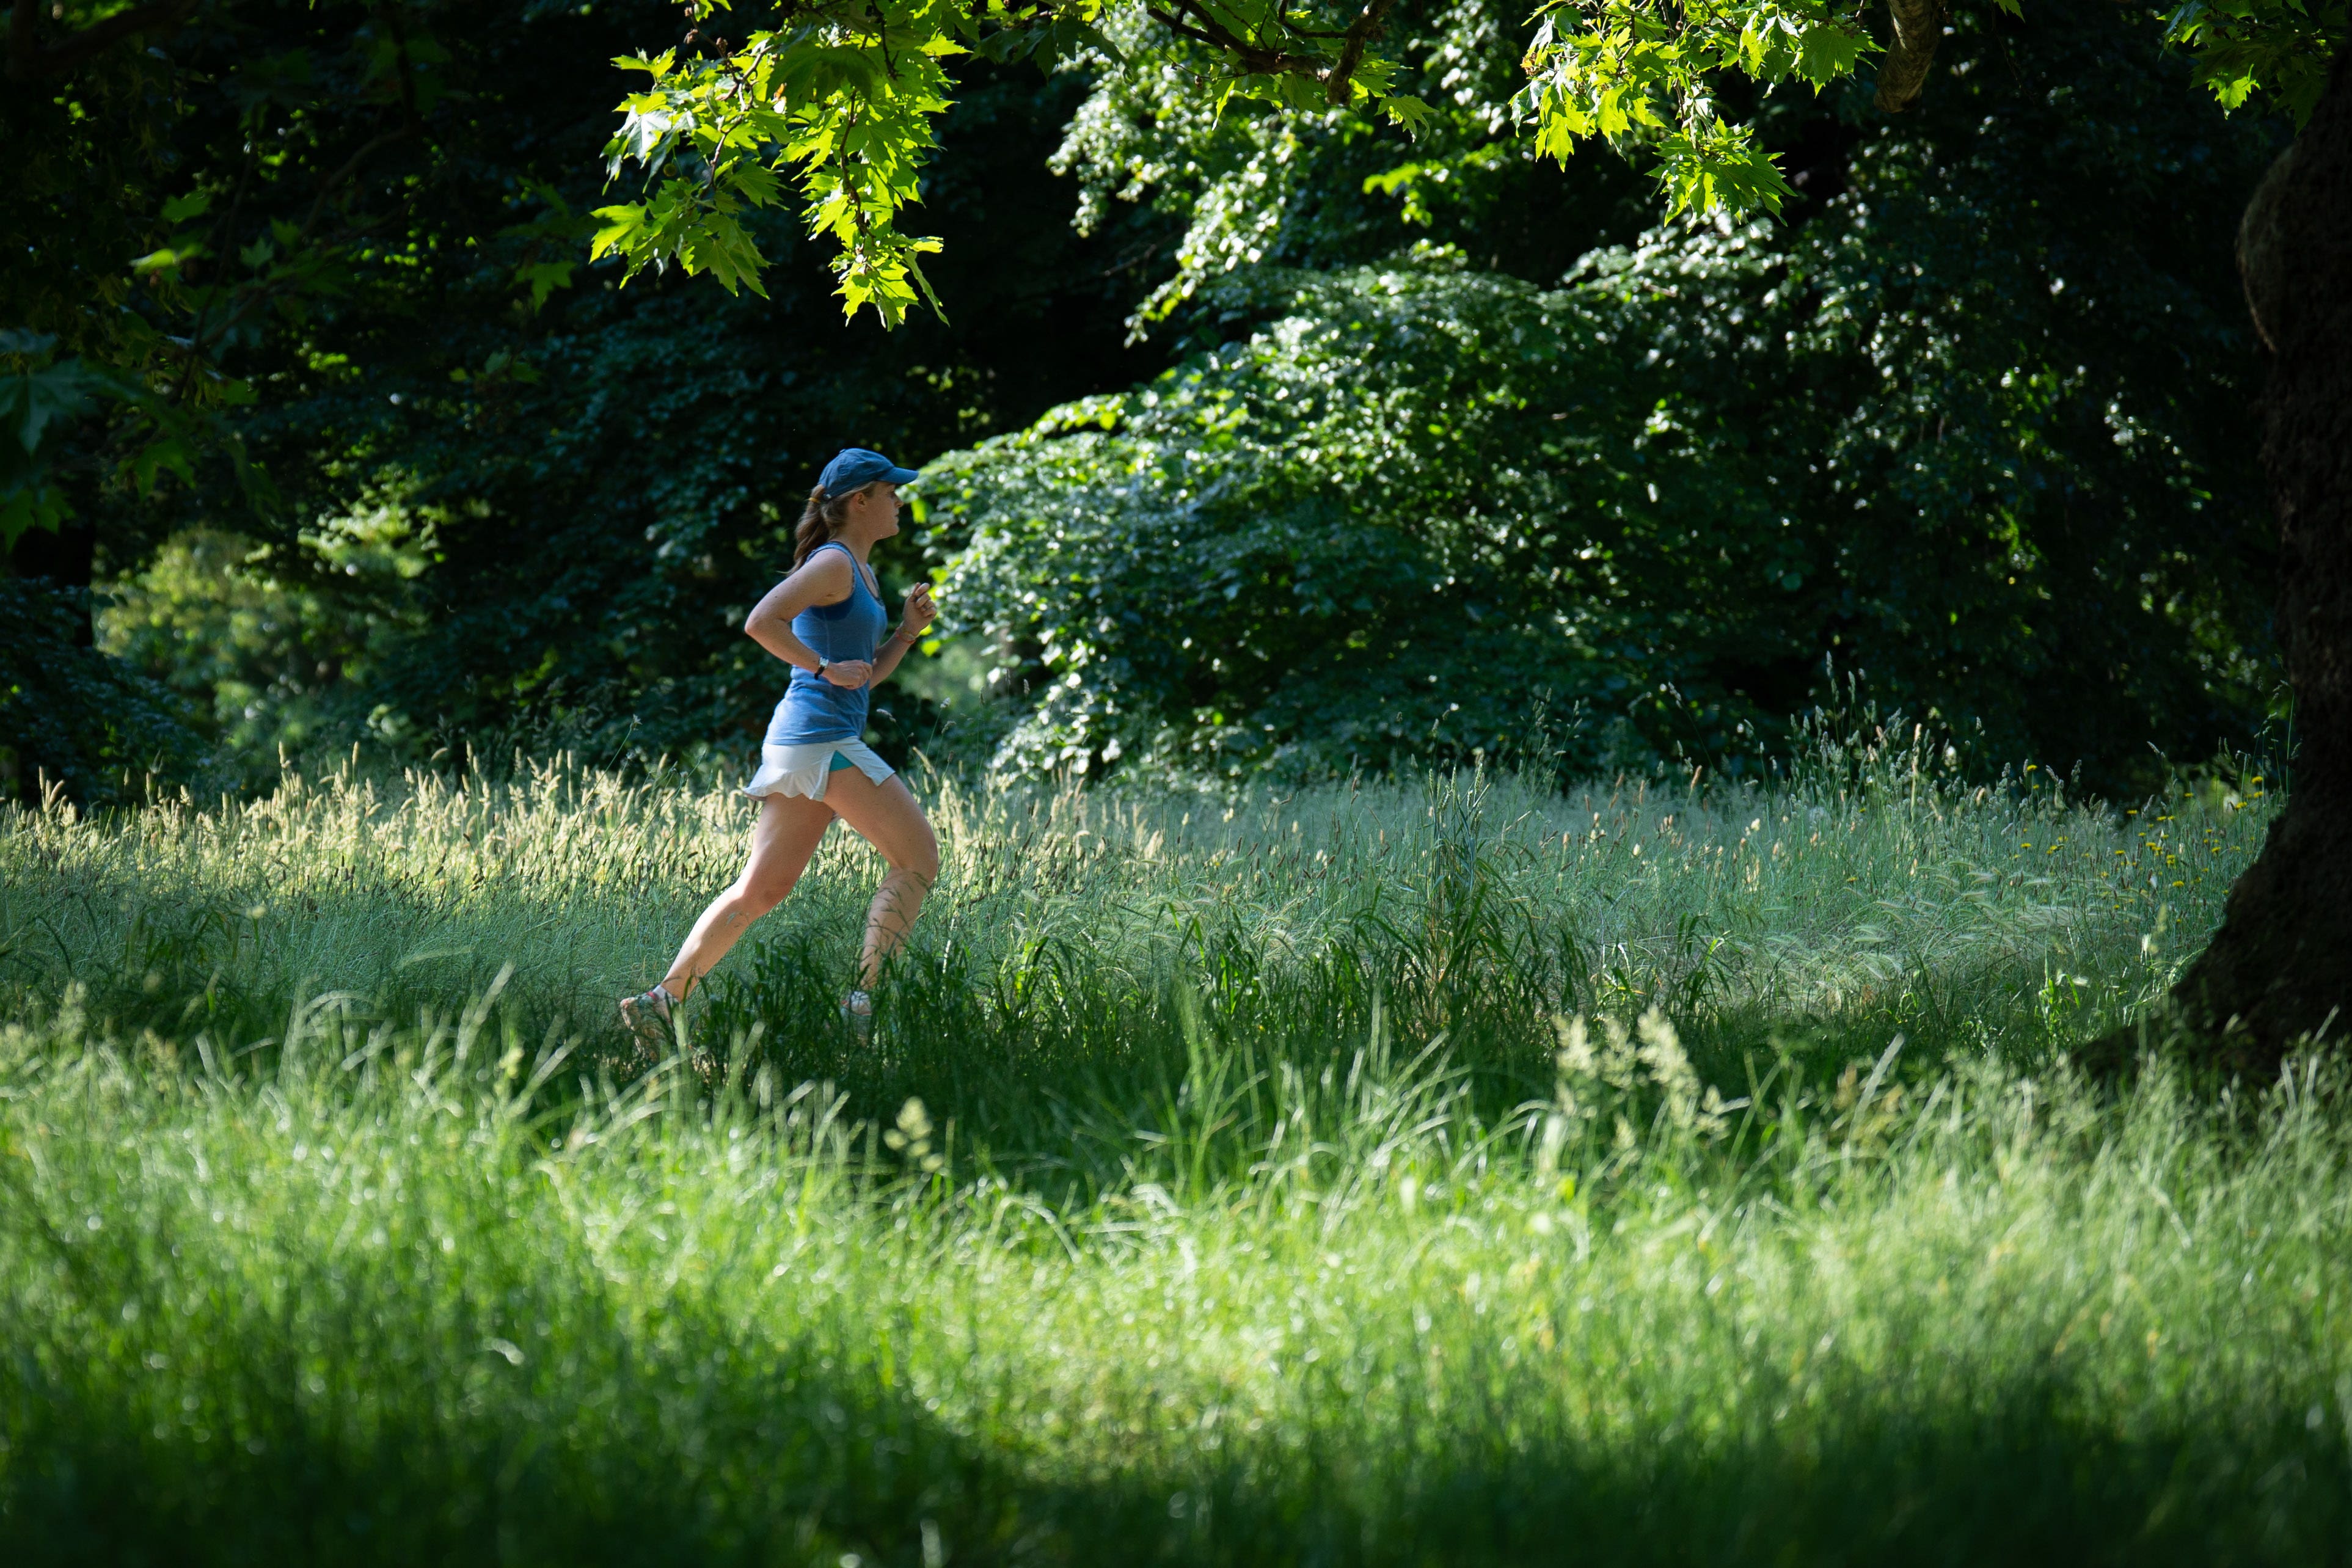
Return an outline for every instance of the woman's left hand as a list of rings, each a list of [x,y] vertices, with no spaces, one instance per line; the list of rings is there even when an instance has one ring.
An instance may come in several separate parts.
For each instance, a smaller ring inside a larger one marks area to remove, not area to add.
[[[929,585],[917,585],[907,595],[900,630],[910,639],[920,634],[934,620],[937,612]]]

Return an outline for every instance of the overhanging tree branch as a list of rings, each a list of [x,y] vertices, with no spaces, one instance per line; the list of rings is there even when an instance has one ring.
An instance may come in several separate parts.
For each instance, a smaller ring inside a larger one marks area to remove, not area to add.
[[[1278,35],[1298,39],[1336,40],[1342,46],[1336,58],[1318,54],[1300,53],[1266,44],[1262,29],[1258,37],[1245,37],[1225,25],[1202,0],[1147,0],[1146,13],[1173,33],[1223,53],[1249,75],[1298,77],[1325,84],[1328,100],[1336,105],[1349,101],[1351,83],[1368,46],[1381,36],[1395,0],[1370,0],[1355,21],[1343,30],[1316,30],[1283,24]]]
[[[1883,112],[1905,111],[1920,96],[1940,38],[1944,16],[1943,0],[1888,0],[1894,32],[1877,80],[1874,106]]]
[[[1267,76],[1303,75],[1321,78],[1325,63],[1319,58],[1269,48],[1233,32],[1194,0],[1169,0],[1169,8],[1147,4],[1147,15],[1180,36],[1229,54],[1248,74]]]
[[[1345,104],[1349,95],[1349,82],[1361,61],[1365,47],[1384,32],[1385,20],[1395,0],[1371,0],[1358,19],[1347,31],[1339,61],[1331,68],[1328,79],[1328,100],[1334,104]]]

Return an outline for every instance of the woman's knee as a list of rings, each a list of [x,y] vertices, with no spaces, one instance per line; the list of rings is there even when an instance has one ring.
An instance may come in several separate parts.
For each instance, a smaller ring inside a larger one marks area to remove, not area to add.
[[[771,874],[758,877],[748,877],[738,884],[734,892],[734,904],[745,925],[756,920],[782,903],[791,893],[797,878],[793,876]]]
[[[937,882],[940,873],[940,852],[935,837],[927,831],[917,842],[911,845],[893,865],[893,869],[913,877],[926,892]]]

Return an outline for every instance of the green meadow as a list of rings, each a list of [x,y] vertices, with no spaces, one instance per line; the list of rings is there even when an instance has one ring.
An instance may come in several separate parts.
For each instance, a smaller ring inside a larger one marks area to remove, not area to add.
[[[9,809],[0,859],[0,1540],[11,1563],[1236,1563],[2305,1562],[2340,1560],[2352,1521],[2352,1129],[2338,1067],[2295,1067],[2273,1084],[2191,1082],[2158,1061],[2121,1080],[2086,1079],[2069,1055],[2158,993],[2204,940],[2273,802],[2210,788],[2125,810],[2075,805],[2042,776],[1970,788],[1898,729],[1763,786],[1668,776],[1581,786],[1476,773],[1235,794],[1027,789],[918,776],[942,834],[944,877],[863,1041],[836,1015],[877,862],[845,833],[696,998],[665,1061],[635,1057],[607,1017],[614,996],[655,978],[688,919],[735,871],[751,812],[722,783],[680,773],[624,779],[555,762],[458,775],[313,772],[252,800],[166,798],[107,814]]]

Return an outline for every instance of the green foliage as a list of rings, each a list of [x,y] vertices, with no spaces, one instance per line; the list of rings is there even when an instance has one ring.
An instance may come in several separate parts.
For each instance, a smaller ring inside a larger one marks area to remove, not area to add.
[[[69,421],[90,411],[103,397],[121,394],[121,383],[71,359],[60,364],[48,362],[55,338],[18,331],[0,335],[0,354],[37,366],[0,376],[0,553],[12,549],[18,537],[36,527],[54,531],[73,512],[70,504],[48,477],[45,458]]]
[[[650,201],[608,207],[592,254],[712,272],[730,291],[756,281],[763,262],[736,214],[778,204],[782,175],[798,164],[810,231],[834,237],[845,310],[872,303],[886,326],[898,323],[925,282],[916,257],[936,245],[898,235],[895,216],[918,196],[917,169],[931,147],[929,122],[948,102],[935,57],[978,47],[998,58],[1076,57],[1118,96],[1150,100],[1152,114],[1221,122],[1234,103],[1255,101],[1308,129],[1369,136],[1383,122],[1420,137],[1473,103],[1448,74],[1436,102],[1405,90],[1414,73],[1369,48],[1388,37],[1396,0],[1375,0],[1339,26],[1308,10],[1253,0],[1172,0],[1165,6],[1091,0],[892,0],[892,4],[782,7],[787,27],[753,33],[740,51],[615,60],[655,76],[654,89],[624,100],[624,125],[606,152],[613,172],[635,161],[652,183],[680,148],[696,153],[696,170],[664,179]],[[1507,109],[1535,154],[1567,162],[1581,141],[1597,138],[1653,165],[1673,216],[1777,214],[1794,191],[1756,123],[1723,107],[1790,83],[1818,91],[1850,78],[1877,49],[1859,10],[1823,0],[1680,0],[1657,7],[1625,0],[1547,0],[1536,11]],[[2198,78],[2231,110],[2258,96],[2286,108],[2299,125],[2310,113],[2347,32],[2344,0],[2190,0],[2167,20],[2163,37],[2195,56]],[[1182,256],[1174,294],[1154,298],[1141,319],[1155,319],[1208,274],[1199,251]],[[729,0],[694,0],[688,13],[698,24],[729,8]],[[1439,9],[1443,24],[1477,18],[1475,2]]]
[[[1360,272],[1242,276],[1203,298],[1203,319],[1246,329],[1148,388],[1059,410],[1028,432],[934,464],[923,488],[948,575],[943,602],[1015,716],[998,759],[1020,767],[1381,768],[1423,747],[1500,753],[1536,740],[1528,703],[1545,693],[1578,768],[1659,758],[1750,768],[1779,749],[1786,720],[1822,694],[1824,662],[1920,714],[1935,708],[1980,768],[2037,756],[2118,793],[2148,787],[2152,745],[2189,755],[2251,742],[2264,708],[2265,530],[2243,409],[2250,349],[2230,297],[2229,223],[2271,147],[2181,94],[2179,67],[2108,30],[2034,38],[2033,68],[2068,86],[2055,102],[2018,89],[1982,31],[1948,39],[1953,78],[1925,114],[1864,138],[1843,160],[1848,186],[1796,231],[1672,228],[1590,256],[1568,287],[1548,293],[1431,253]]]
[[[119,583],[99,616],[101,648],[136,669],[150,670],[201,716],[197,721],[254,784],[272,776],[281,758],[361,741],[398,743],[406,739],[404,717],[375,698],[374,683],[386,664],[428,629],[417,580],[432,566],[446,511],[410,505],[409,487],[393,475],[346,516],[320,519],[290,552],[235,536],[194,528],[173,536],[142,570]]]
[[[0,528],[16,546],[11,570],[85,590],[111,572],[136,577],[182,525],[215,536],[233,529],[289,564],[303,559],[302,534],[335,514],[310,486],[321,470],[349,469],[359,486],[381,465],[361,452],[371,433],[351,425],[296,454],[269,450],[268,470],[248,456],[248,435],[269,446],[278,417],[320,381],[361,380],[382,361],[351,339],[394,339],[441,280],[421,287],[426,256],[454,251],[469,274],[495,247],[544,265],[546,241],[453,231],[439,200],[471,109],[447,93],[450,57],[429,33],[436,5],[403,0],[399,4],[163,7],[96,16],[89,5],[19,9],[13,25],[52,50],[145,18],[141,30],[51,73],[37,69],[0,104],[12,143],[21,149],[19,197],[0,213],[0,321],[24,326],[0,342]],[[193,659],[153,643],[148,671],[186,687],[242,655],[234,641]],[[274,759],[269,724],[210,717],[223,693],[205,690],[195,706],[201,727],[256,743],[248,765]],[[108,734],[117,715],[65,706],[49,716],[64,734]],[[103,701],[109,682],[79,679],[51,687],[54,702]],[[501,284],[545,296],[552,280],[543,272]],[[26,537],[26,523],[65,528],[66,538]],[[79,769],[68,788],[100,779],[104,769]],[[321,558],[311,576],[344,573]],[[113,685],[140,685],[126,668]]]
[[[1138,202],[1184,225],[1172,259],[1131,321],[1139,334],[1177,316],[1202,286],[1236,270],[1265,264],[1326,267],[1379,259],[1418,229],[1437,241],[1457,244],[1497,270],[1549,281],[1581,249],[1634,234],[1655,220],[1652,201],[1622,160],[1584,160],[1566,174],[1538,163],[1531,144],[1511,133],[1511,99],[1523,79],[1515,64],[1527,35],[1519,16],[1472,0],[1452,5],[1403,4],[1388,17],[1397,87],[1409,87],[1433,105],[1404,145],[1362,110],[1340,106],[1276,113],[1206,103],[1181,91],[1184,78],[1211,65],[1178,47],[1159,71],[1097,71],[1054,161],[1081,183],[1080,225],[1093,227]],[[1140,52],[1150,41],[1148,19],[1131,16],[1114,31],[1123,48]]]
[[[189,5],[149,24],[183,44],[182,21],[197,36],[193,49],[137,48],[133,33],[52,75],[36,68],[6,101],[6,131],[26,154],[21,197],[0,218],[8,227],[0,287],[11,329],[0,345],[16,385],[0,398],[0,446],[26,454],[0,466],[0,543],[33,526],[54,530],[79,509],[66,495],[123,486],[149,497],[165,474],[193,486],[200,463],[219,460],[236,481],[242,508],[268,514],[280,500],[268,476],[250,463],[232,412],[256,401],[254,387],[224,369],[223,355],[257,340],[265,319],[296,320],[347,283],[350,251],[373,221],[334,225],[370,153],[416,133],[436,94],[431,67],[442,55],[427,35],[406,29],[434,7],[407,0],[395,6],[338,6],[310,30],[331,27],[343,57],[331,65],[301,48],[256,58],[230,42],[218,76],[185,64],[220,38]],[[231,109],[241,150],[219,165],[189,167],[182,156],[190,88],[210,89]],[[68,45],[124,19],[79,5],[49,8]],[[247,201],[273,185],[302,189],[299,214],[255,218]],[[387,114],[408,124],[369,140],[347,161],[335,132]],[[11,26],[42,28],[28,6]]]
[[[2195,60],[2195,79],[2230,110],[2261,99],[2284,109],[2299,130],[2307,121],[2325,89],[2330,67],[2352,36],[2352,8],[2339,0],[2187,0],[2166,19],[2166,41],[2188,50]]]
[[[919,196],[919,171],[934,146],[932,122],[950,104],[942,59],[977,50],[993,59],[1030,58],[1046,66],[1075,54],[1111,69],[1124,57],[1102,28],[1104,0],[858,0],[854,4],[782,6],[782,26],[751,31],[741,47],[615,59],[616,66],[651,74],[651,87],[623,100],[623,125],[605,151],[611,176],[635,163],[654,190],[646,201],[604,207],[591,256],[620,255],[630,272],[675,261],[689,275],[709,271],[729,290],[759,285],[764,260],[738,214],[778,206],[786,178],[796,178],[808,232],[833,241],[845,314],[872,305],[886,328],[899,325],[920,292],[936,311],[942,309],[919,264],[940,242],[900,235],[896,215]],[[1391,68],[1367,49],[1391,2],[1383,0],[1334,28],[1307,10],[1255,0],[1175,0],[1153,18],[1209,55],[1217,67],[1197,86],[1220,111],[1237,98],[1297,109],[1381,101]],[[688,46],[730,7],[730,0],[694,0]],[[1427,107],[1407,97],[1389,104],[1392,120],[1411,125],[1426,117]],[[667,173],[675,158],[688,165],[685,173]]]
[[[901,321],[923,283],[915,255],[929,244],[899,236],[891,222],[917,193],[914,172],[932,145],[929,122],[947,101],[937,61],[965,51],[1084,71],[1095,91],[1056,163],[1082,169],[1089,188],[1081,225],[1097,222],[1108,190],[1131,199],[1169,178],[1165,166],[1103,173],[1125,137],[1108,116],[1203,141],[1224,129],[1273,148],[1218,204],[1223,226],[1244,228],[1297,183],[1280,166],[1299,136],[1337,135],[1394,162],[1393,141],[1374,135],[1383,126],[1458,145],[1465,137],[1459,81],[1465,70],[1480,81],[1474,143],[1507,120],[1518,48],[1481,6],[1370,5],[1330,28],[1307,13],[1254,4],[1108,7],[1091,0],[1072,6],[922,5],[885,23],[878,13],[793,10],[793,31],[760,32],[726,57],[677,51],[615,62],[654,73],[656,89],[625,101],[623,127],[606,151],[614,171],[635,163],[658,186],[646,201],[608,207],[595,253],[625,255],[631,269],[677,259],[692,270],[716,267],[730,289],[755,279],[761,261],[743,216],[776,205],[795,166],[811,234],[830,235],[849,309],[870,298],[886,326]],[[1259,251],[1196,220],[1174,283],[1157,291],[1138,319],[1164,318],[1200,281]],[[1369,48],[1402,29],[1401,57],[1442,54],[1412,69]],[[1720,159],[1707,177],[1718,184],[1745,177]],[[864,128],[856,140],[824,130],[855,122]],[[675,156],[693,165],[688,174],[670,172]],[[874,29],[904,26],[889,39]]]
[[[922,26],[940,7],[928,0],[919,5],[843,6],[803,21],[788,32],[756,32],[741,51],[721,59],[640,57],[614,62],[651,75],[650,89],[625,99],[624,124],[607,149],[608,172],[616,180],[625,163],[635,162],[659,189],[649,202],[604,207],[591,256],[619,255],[630,277],[646,266],[676,260],[688,276],[708,270],[731,293],[746,284],[764,298],[760,274],[766,264],[736,214],[779,204],[782,177],[797,167],[810,232],[835,242],[845,315],[872,304],[886,327],[899,324],[919,288],[938,307],[917,258],[940,242],[905,237],[894,227],[896,213],[917,197],[917,168],[933,146],[931,119],[948,107],[949,85],[938,57],[961,48]],[[675,157],[693,172],[662,176]]]
[[[53,469],[74,461],[71,438],[77,423],[104,411],[112,416],[110,444],[118,455],[101,477],[149,498],[165,473],[193,484],[193,460],[209,445],[226,455],[249,504],[267,508],[276,498],[268,478],[246,460],[241,439],[216,427],[217,411],[252,402],[251,388],[216,377],[203,377],[202,394],[184,401],[138,379],[79,358],[54,359],[55,336],[12,330],[0,334],[0,358],[26,367],[12,373],[0,371],[0,552],[11,551],[18,538],[36,528],[55,533],[77,512]]]
[[[152,779],[194,779],[201,776],[207,759],[199,739],[186,725],[184,706],[167,688],[90,647],[88,591],[38,580],[0,578],[0,799],[37,798],[45,788],[87,804],[104,804],[143,797]]]
[[[10,201],[0,204],[0,547],[10,547],[31,528],[53,533],[81,510],[96,476],[120,475],[123,446],[91,437],[84,423],[100,411],[112,415],[142,390],[142,377],[168,345],[138,308],[130,259],[151,248],[169,162],[163,151],[173,112],[171,66],[131,48],[110,51],[71,81],[27,87],[12,80],[0,99],[0,122],[13,149]]]
[[[1296,280],[1280,320],[1131,394],[1069,405],[1026,432],[931,465],[920,488],[940,541],[970,540],[951,562],[942,600],[950,629],[986,639],[1002,688],[1034,698],[996,761],[1034,772],[1118,763],[1227,768],[1274,764],[1301,747],[1325,767],[1386,766],[1427,744],[1507,748],[1528,713],[1491,694],[1552,688],[1563,707],[1591,684],[1625,682],[1622,653],[1639,645],[1705,657],[1686,638],[1700,627],[1648,591],[1612,581],[1613,565],[1582,534],[1588,519],[1621,520],[1653,463],[1692,475],[1694,516],[1740,506],[1739,484],[1674,437],[1622,441],[1559,429],[1555,413],[1639,401],[1615,355],[1591,350],[1594,323],[1575,300],[1449,269],[1437,266]]]
[[[1541,153],[1565,162],[1583,137],[1644,145],[1656,152],[1672,214],[1778,212],[1792,191],[1750,125],[1727,121],[1717,110],[1713,76],[1736,69],[1764,87],[1791,79],[1818,90],[1851,74],[1874,45],[1853,15],[1822,0],[1683,0],[1661,8],[1619,0],[1547,0],[1523,63],[1529,78],[1518,103]]]

